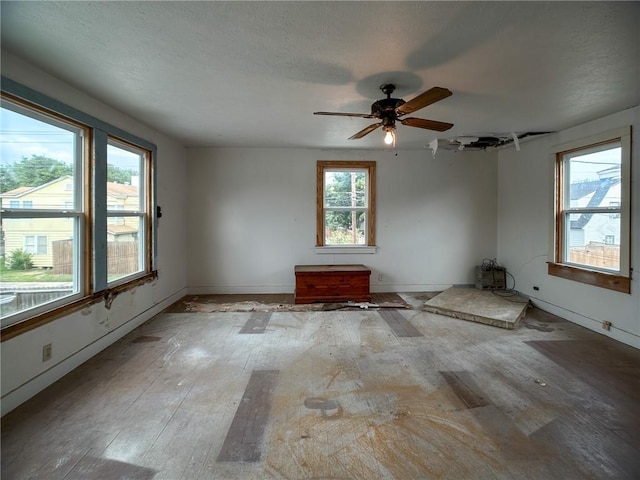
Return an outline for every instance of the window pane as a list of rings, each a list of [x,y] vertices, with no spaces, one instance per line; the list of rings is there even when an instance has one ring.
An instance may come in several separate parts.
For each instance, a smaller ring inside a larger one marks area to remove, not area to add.
[[[107,149],[108,166],[107,179],[107,263],[108,283],[145,271],[144,250],[145,215],[141,215],[145,210],[144,192],[144,185],[146,152],[137,148],[111,141]],[[137,212],[141,214],[133,216],[120,214],[123,212]]]
[[[568,262],[586,266],[616,271],[620,269],[620,217],[613,218],[610,214],[569,214],[568,242],[566,256]]]
[[[48,237],[44,235],[41,235],[36,237],[36,253],[39,255],[47,255],[48,251]]]
[[[2,227],[5,252],[4,263],[0,265],[0,311],[2,317],[39,306],[78,292],[78,284],[76,262],[77,255],[76,218],[2,218]]]
[[[366,207],[367,203],[366,192],[366,173],[363,171],[325,171],[324,188],[324,207]]]
[[[26,317],[32,310],[78,293],[81,282],[79,221],[83,206],[81,186],[83,158],[83,129],[60,119],[3,99],[0,111],[0,202],[12,210],[5,213],[0,222],[0,304],[3,323]],[[51,211],[51,216],[34,216],[32,210]],[[71,213],[67,216],[59,216],[63,210]]]
[[[568,204],[572,208],[608,207],[614,202],[620,205],[621,192],[620,188],[621,174],[621,149],[618,143],[609,145],[606,149],[600,148],[585,154],[577,154],[566,156],[568,170],[570,198]]]
[[[2,149],[0,157],[0,196],[3,205],[11,208],[56,209],[63,209],[66,202],[74,202],[74,189],[66,186],[73,185],[76,173],[74,167],[78,151],[80,130],[74,127],[65,125],[56,120],[40,120],[19,112],[26,109],[13,105],[9,106],[3,102],[3,106],[0,112],[0,145]]]
[[[141,185],[140,181],[142,173],[143,161],[143,155],[138,152],[133,152],[128,149],[122,148],[113,144],[109,144],[107,148],[107,206],[108,210],[123,210],[135,212],[139,212],[143,210],[143,206]]]
[[[325,212],[325,245],[366,245],[366,211],[329,211]]]
[[[143,250],[143,237],[140,233],[142,231],[142,219],[139,217],[118,217],[122,222],[121,224],[109,222],[107,226],[107,240],[108,282],[112,282],[122,278],[139,272],[143,270],[141,257]]]

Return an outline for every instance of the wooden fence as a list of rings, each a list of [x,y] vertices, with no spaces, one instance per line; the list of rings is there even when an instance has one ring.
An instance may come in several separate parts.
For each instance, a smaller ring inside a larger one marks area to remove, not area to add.
[[[610,268],[620,268],[620,249],[619,245],[608,244],[592,242],[583,247],[571,247],[569,260],[571,262],[595,267]]]
[[[138,242],[107,242],[107,256],[108,262],[107,269],[109,275],[119,275],[132,273],[139,270]],[[73,274],[73,240],[61,240],[52,242],[53,264],[53,274]]]
[[[53,274],[64,274],[69,275],[73,274],[73,240],[59,240],[52,242],[52,252]]]

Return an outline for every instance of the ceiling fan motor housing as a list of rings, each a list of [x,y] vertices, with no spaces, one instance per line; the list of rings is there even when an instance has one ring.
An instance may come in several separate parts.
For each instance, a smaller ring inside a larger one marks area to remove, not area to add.
[[[371,107],[371,115],[378,118],[391,117],[396,118],[396,109],[405,103],[407,103],[404,100],[395,98],[387,98],[374,102]]]
[[[387,119],[391,119],[390,124],[397,118],[396,109],[405,103],[407,103],[404,100],[396,98],[391,98],[391,94],[395,91],[396,87],[394,84],[382,84],[379,89],[388,97],[386,99],[382,99],[373,103],[371,107],[371,115],[383,120]]]

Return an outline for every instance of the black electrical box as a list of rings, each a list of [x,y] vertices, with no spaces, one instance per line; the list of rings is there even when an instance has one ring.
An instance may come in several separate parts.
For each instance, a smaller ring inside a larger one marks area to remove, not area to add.
[[[475,266],[475,287],[478,289],[506,289],[506,269],[503,267],[491,265],[493,266]]]

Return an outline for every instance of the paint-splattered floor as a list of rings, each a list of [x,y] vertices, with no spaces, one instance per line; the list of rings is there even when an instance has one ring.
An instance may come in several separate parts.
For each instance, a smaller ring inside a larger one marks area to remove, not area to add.
[[[2,418],[2,479],[226,479],[559,479],[640,478],[640,351],[533,308],[513,331],[424,312],[418,307],[433,294],[401,296],[411,308],[357,309],[329,311],[168,311],[158,315],[19,408]]]

